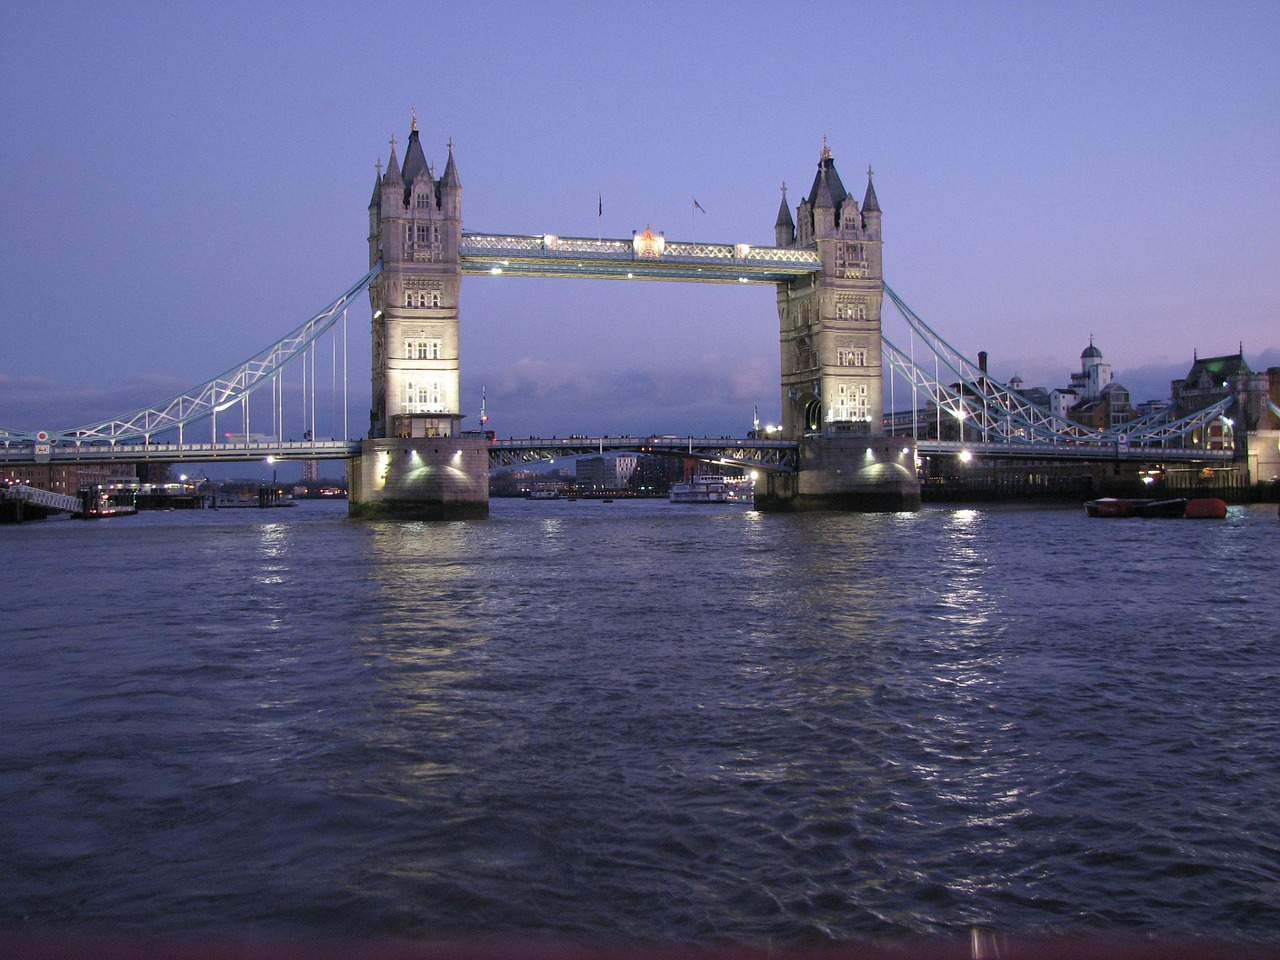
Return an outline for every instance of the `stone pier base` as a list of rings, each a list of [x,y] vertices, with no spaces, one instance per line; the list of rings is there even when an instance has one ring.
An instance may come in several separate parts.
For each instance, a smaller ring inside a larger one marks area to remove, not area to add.
[[[349,515],[357,518],[407,520],[450,520],[486,518],[489,514],[488,442],[482,434],[429,438],[372,439],[363,441],[361,457],[348,461]]]
[[[915,472],[915,446],[910,439],[870,437],[812,437],[800,441],[798,471],[793,474],[765,474],[763,488],[757,483],[754,501],[756,509],[773,512],[827,510],[854,512],[894,512],[919,510],[921,501],[920,485]]]

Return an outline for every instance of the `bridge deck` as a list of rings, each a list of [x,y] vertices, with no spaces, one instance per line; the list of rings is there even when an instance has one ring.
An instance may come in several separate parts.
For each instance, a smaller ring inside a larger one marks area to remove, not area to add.
[[[777,284],[815,273],[822,267],[816,251],[733,244],[670,242],[655,236],[650,243],[640,238],[629,240],[468,233],[463,235],[460,252],[462,272],[468,274],[694,281],[699,282]]]
[[[496,439],[490,442],[489,461],[492,468],[546,460],[624,452],[681,456],[763,470],[789,472],[797,469],[798,442],[755,438],[650,436]],[[122,444],[93,443],[53,445],[49,453],[37,456],[33,444],[10,443],[0,448],[0,465],[23,465],[35,462],[78,463],[181,463],[262,461],[271,458],[282,461],[351,459],[360,455],[361,441],[321,440],[313,441],[256,441],[247,443],[195,444],[154,443]],[[1013,444],[918,440],[918,453],[926,455],[954,455],[966,450],[979,457],[1039,461],[1102,460],[1132,462],[1231,462],[1233,451],[1176,448],[1141,447],[1099,443]]]

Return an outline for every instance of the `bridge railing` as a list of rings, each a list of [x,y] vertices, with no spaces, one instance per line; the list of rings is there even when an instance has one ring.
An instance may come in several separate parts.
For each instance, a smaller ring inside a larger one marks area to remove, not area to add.
[[[24,484],[0,485],[0,499],[19,501],[46,508],[66,512],[79,512],[82,507],[81,501],[76,497],[39,488]]]
[[[502,235],[467,233],[462,236],[460,255],[512,256],[535,255],[540,257],[572,259],[578,257],[624,261],[696,262],[709,260],[740,263],[744,265],[795,264],[816,270],[821,266],[817,251],[793,248],[761,247],[746,244],[736,244],[670,241],[665,242],[660,254],[650,255],[639,252],[633,240],[617,239],[564,237],[553,235]]]
[[[276,441],[272,440],[225,443],[60,443],[53,445],[48,453],[37,457],[33,444],[12,444],[0,448],[0,464],[19,465],[34,462],[76,463],[81,462],[107,462],[130,463],[155,462],[169,463],[184,462],[192,463],[222,461],[300,460],[345,459],[360,455],[361,441],[355,440]]]

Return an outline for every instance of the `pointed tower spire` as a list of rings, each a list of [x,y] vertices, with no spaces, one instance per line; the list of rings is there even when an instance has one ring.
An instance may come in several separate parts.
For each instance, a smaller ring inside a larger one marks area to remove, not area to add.
[[[406,148],[405,158],[402,170],[402,179],[407,188],[411,188],[419,177],[427,173],[428,165],[421,146],[415,113],[409,138]]]
[[[787,200],[786,185],[783,181],[781,188],[782,195],[778,214],[775,223],[775,242],[782,247],[793,245],[795,238],[795,225],[790,212]]]
[[[820,181],[816,195],[814,206],[815,210],[820,209],[834,209],[834,203],[832,194],[828,180],[826,167],[820,168]]]
[[[383,177],[383,186],[398,185],[403,185],[403,181],[401,177],[399,164],[396,152],[396,139],[394,135],[390,138],[391,150],[386,172]]]
[[[442,187],[448,187],[457,188],[461,186],[456,168],[453,153],[454,143],[451,138],[448,143],[448,155],[445,169],[440,181]]]
[[[879,213],[880,209],[873,184],[873,171],[871,166],[868,166],[867,173],[868,179],[868,183],[862,207],[864,213],[873,211]]]

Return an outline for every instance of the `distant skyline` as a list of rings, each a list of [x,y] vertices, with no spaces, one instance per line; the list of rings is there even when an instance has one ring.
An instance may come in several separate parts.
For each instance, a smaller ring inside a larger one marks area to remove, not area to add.
[[[1165,396],[1193,358],[1243,351],[1254,368],[1280,365],[1280,57],[1280,4],[1054,4],[645,4],[337,4],[306,11],[291,3],[187,5],[52,3],[7,10],[0,73],[7,99],[0,115],[0,427],[61,429],[156,402],[225,370],[285,333],[357,279],[367,267],[367,203],[392,135],[403,145],[415,107],[427,157],[442,167],[451,138],[461,179],[465,230],[623,237],[649,226],[670,238],[769,244],[783,180],[793,208],[810,183],[825,135],[845,184],[859,197],[871,165],[884,218],[886,280],[918,313],[970,358],[986,349],[994,376],[1064,387],[1091,335],[1136,401]],[[779,415],[777,319],[772,288],[468,277],[461,292],[463,413],[477,426],[482,385],[493,427],[502,435],[645,432],[736,434]],[[368,315],[352,315],[350,423],[356,436],[367,427]],[[900,337],[888,308],[885,334]]]

